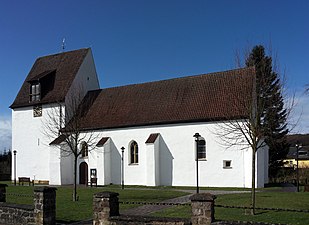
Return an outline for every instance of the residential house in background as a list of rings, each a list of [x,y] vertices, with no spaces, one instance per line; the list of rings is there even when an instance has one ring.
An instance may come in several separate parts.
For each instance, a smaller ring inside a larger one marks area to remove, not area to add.
[[[309,170],[309,134],[295,134],[293,135],[289,135],[288,134],[287,139],[290,145],[290,148],[287,157],[284,161],[284,166],[287,167],[291,167],[296,168],[297,162],[297,157],[298,159],[299,167],[300,168],[308,168]],[[296,145],[297,143],[299,147],[298,152],[298,157],[297,156],[297,150]]]
[[[83,113],[81,120],[81,132],[85,134],[91,133],[95,134],[96,147],[90,151],[86,141],[78,147],[84,152],[78,160],[77,183],[87,184],[91,177],[96,177],[99,185],[120,184],[123,176],[126,185],[138,185],[157,186],[161,185],[178,186],[196,186],[196,159],[199,159],[199,178],[200,186],[224,187],[251,187],[252,170],[251,166],[252,152],[250,148],[236,145],[229,148],[220,143],[220,138],[216,133],[226,122],[246,120],[247,114],[239,100],[252,98],[255,73],[254,68],[247,68],[139,84],[100,89],[91,49],[76,50],[38,58],[27,76],[12,105],[12,148],[17,151],[17,177],[29,177],[37,182],[43,182],[55,185],[73,184],[73,157],[60,155],[60,148],[67,148],[63,138],[63,130],[58,130],[59,136],[51,138],[42,131],[48,120],[47,115],[53,110],[58,110],[62,116],[59,120],[59,124],[63,123],[63,129],[71,118],[67,118],[69,99],[75,96],[83,96],[79,108]],[[265,147],[257,152],[256,177],[256,187],[263,187],[268,180],[268,149]],[[193,136],[196,132],[201,135],[197,147]],[[124,147],[123,167],[122,169],[122,147]],[[244,142],[244,137],[237,137],[240,142]]]

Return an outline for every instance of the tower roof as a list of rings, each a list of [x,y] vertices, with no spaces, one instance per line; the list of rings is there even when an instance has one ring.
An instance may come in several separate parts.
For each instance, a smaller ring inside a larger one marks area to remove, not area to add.
[[[15,108],[34,105],[39,103],[41,104],[48,103],[59,102],[63,101],[78,71],[83,61],[87,54],[90,49],[88,48],[81,49],[42,57],[41,57],[36,60],[18,93],[13,103],[9,108]],[[43,90],[41,100],[38,102],[30,102],[30,88],[32,83],[41,81],[46,83],[48,91]]]

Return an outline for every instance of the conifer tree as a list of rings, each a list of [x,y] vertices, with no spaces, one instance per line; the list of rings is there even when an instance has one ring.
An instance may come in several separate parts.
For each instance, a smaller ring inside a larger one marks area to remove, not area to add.
[[[286,120],[287,120],[287,112],[284,106],[280,78],[277,72],[273,70],[272,62],[272,58],[266,55],[264,47],[260,45],[254,47],[246,60],[246,66],[255,66],[256,71],[257,93],[257,103],[264,110],[261,114],[261,123],[266,144],[269,146],[269,177],[275,177],[282,163],[282,159],[284,159],[288,152],[289,146],[286,140],[286,135],[288,132]]]

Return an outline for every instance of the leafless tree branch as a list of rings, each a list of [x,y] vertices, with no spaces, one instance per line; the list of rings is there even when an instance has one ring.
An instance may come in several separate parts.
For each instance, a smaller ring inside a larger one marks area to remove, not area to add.
[[[51,140],[55,140],[57,138],[61,138],[61,142],[56,145],[59,151],[61,157],[66,157],[73,156],[74,160],[74,182],[73,201],[77,200],[76,182],[77,168],[77,162],[78,158],[82,156],[84,150],[83,145],[87,144],[87,151],[90,152],[96,149],[96,141],[98,140],[98,136],[95,132],[91,131],[83,131],[83,117],[87,110],[87,105],[92,104],[92,102],[87,102],[88,98],[84,98],[83,92],[84,93],[83,87],[76,87],[70,95],[67,96],[64,102],[57,103],[47,111],[46,120],[44,123],[44,128],[42,133]]]

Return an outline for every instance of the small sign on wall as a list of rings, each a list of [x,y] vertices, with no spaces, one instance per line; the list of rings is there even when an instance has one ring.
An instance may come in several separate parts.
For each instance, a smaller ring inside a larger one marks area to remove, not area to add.
[[[97,170],[95,169],[90,169],[90,172],[91,178],[96,178],[97,176]]]

